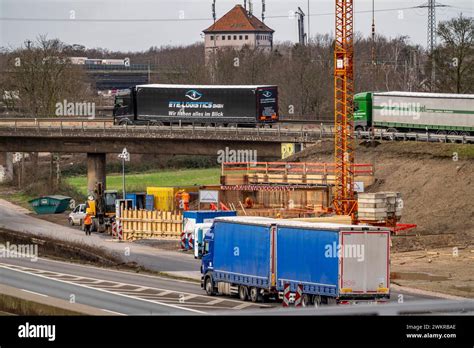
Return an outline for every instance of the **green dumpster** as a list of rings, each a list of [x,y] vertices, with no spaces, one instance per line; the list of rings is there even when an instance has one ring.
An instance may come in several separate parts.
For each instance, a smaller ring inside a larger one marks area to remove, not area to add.
[[[29,201],[29,202],[37,214],[52,214],[61,213],[65,211],[69,207],[69,203],[71,199],[71,197],[64,196],[60,195],[54,195],[50,196],[43,196]]]

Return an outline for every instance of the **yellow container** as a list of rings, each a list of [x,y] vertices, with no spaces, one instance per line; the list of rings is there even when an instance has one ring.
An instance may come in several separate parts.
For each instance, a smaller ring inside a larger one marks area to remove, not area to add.
[[[166,211],[173,211],[177,210],[175,197],[177,192],[182,189],[186,192],[199,192],[199,186],[191,186],[189,187],[147,187],[147,195],[154,195],[154,206],[155,210]]]

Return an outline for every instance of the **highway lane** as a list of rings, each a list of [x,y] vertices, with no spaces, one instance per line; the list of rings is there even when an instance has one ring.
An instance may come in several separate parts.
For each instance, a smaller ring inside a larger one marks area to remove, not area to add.
[[[40,258],[35,262],[25,259],[8,258],[0,260],[0,279],[7,285],[62,299],[69,300],[71,293],[75,295],[77,302],[98,308],[110,311],[116,314],[137,315],[196,314],[236,313],[242,310],[254,312],[259,311],[263,313],[267,307],[281,307],[279,303],[254,304],[250,302],[243,302],[232,297],[224,296],[208,297],[196,282],[171,279],[123,271],[119,271]],[[406,293],[392,292],[390,303],[396,303],[401,300],[405,303],[413,303],[433,299],[433,297]]]
[[[245,302],[226,296],[212,297],[206,296],[197,283],[138,274],[41,259],[35,262],[23,259],[2,259],[0,263],[0,278],[4,284],[33,292],[67,300],[74,294],[77,303],[85,304],[94,307],[118,313],[130,315],[203,314],[221,310],[236,310],[265,308],[269,305]]]
[[[161,250],[149,246],[128,242],[119,243],[112,241],[111,237],[105,234],[94,233],[90,236],[86,236],[83,231],[65,226],[60,225],[36,218],[27,214],[26,209],[21,208],[0,198],[0,228],[4,228],[12,231],[16,231],[34,236],[51,238],[67,243],[73,243],[77,245],[85,245],[95,248],[103,248],[125,263],[130,262],[136,262],[137,264],[154,271],[169,272],[185,271],[198,272],[200,268],[199,262],[195,260],[192,255],[185,255],[172,251]],[[41,254],[41,245],[39,248]]]

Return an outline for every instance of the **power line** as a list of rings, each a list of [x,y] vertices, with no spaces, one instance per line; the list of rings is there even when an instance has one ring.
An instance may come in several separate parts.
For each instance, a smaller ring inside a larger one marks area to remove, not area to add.
[[[73,19],[67,18],[45,18],[23,17],[0,17],[0,21],[16,21],[23,22],[27,21],[46,22],[112,22],[110,23],[117,22],[181,22],[204,21],[212,21],[214,18],[109,18],[111,19],[103,18],[99,18],[95,19],[91,18],[77,18]],[[375,12],[388,12],[406,10],[415,10],[420,8],[420,6],[414,6],[410,7],[405,7],[382,9],[376,9]],[[317,13],[307,14],[311,17],[330,16],[336,14],[333,12],[328,12],[326,13]],[[266,14],[265,19],[270,18],[276,19],[279,18],[289,18],[289,15],[281,15],[267,16]],[[372,10],[361,10],[359,11],[355,11],[355,14],[372,13]],[[444,6],[453,8],[454,7],[446,5]]]

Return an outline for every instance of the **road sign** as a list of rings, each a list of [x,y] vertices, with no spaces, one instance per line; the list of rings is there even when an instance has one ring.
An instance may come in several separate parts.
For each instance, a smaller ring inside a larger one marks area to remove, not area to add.
[[[354,191],[359,193],[363,193],[364,191],[364,182],[360,181],[356,181],[354,184]]]
[[[180,247],[182,250],[186,250],[186,233],[184,232],[182,232],[181,235]]]
[[[119,241],[122,241],[123,239],[123,233],[122,224],[120,220],[117,225],[117,233]]]
[[[118,158],[123,160],[127,162],[130,161],[130,153],[126,150],[128,149],[124,148],[121,154],[118,155]]]
[[[303,285],[302,284],[298,284],[297,289],[297,291],[295,295],[295,299],[294,303],[295,307],[299,307],[302,306],[303,287]]]
[[[187,234],[187,240],[188,246],[187,244],[188,248],[186,249],[190,250],[193,250],[194,248],[194,241],[193,237],[194,231]]]
[[[219,198],[219,191],[215,190],[200,190],[199,193],[199,199],[200,203],[218,203],[219,201],[218,196]]]
[[[289,307],[290,301],[290,294],[291,296],[290,289],[290,285],[289,283],[285,283],[284,285],[283,300],[283,307]]]

